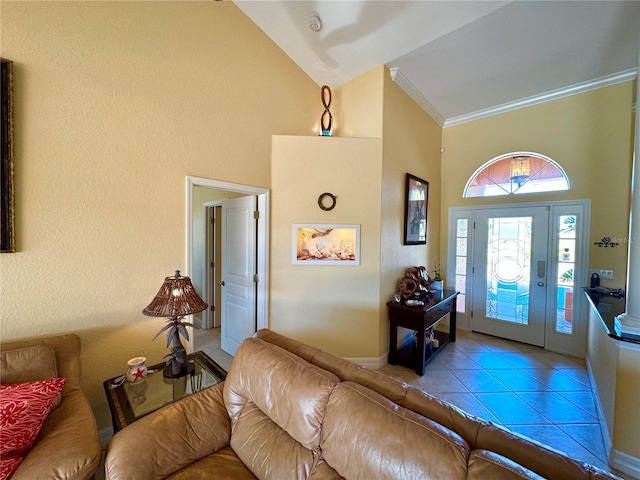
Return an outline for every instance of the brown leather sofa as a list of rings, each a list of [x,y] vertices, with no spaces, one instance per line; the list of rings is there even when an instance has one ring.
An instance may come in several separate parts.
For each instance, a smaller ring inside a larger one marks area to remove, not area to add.
[[[113,480],[222,478],[227,479],[443,479],[608,479],[616,477],[462,411],[455,407],[383,374],[364,368],[268,330],[261,330],[238,349],[225,382],[165,407],[118,432],[109,442],[105,463],[106,479]]]
[[[101,452],[95,419],[89,403],[82,391],[81,364],[80,354],[81,348],[80,338],[73,334],[31,340],[15,341],[0,345],[2,361],[0,374],[3,384],[19,383],[61,377],[66,379],[59,405],[49,413],[35,442],[11,477],[11,480],[61,479],[85,480],[94,478],[101,459]]]

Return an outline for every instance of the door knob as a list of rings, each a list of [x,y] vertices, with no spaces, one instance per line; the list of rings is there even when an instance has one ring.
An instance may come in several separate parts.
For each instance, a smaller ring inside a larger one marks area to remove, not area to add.
[[[224,281],[220,281],[219,284],[219,286],[225,286],[225,282]]]
[[[543,287],[544,285],[544,283],[543,282],[539,282],[536,284],[540,287]]]

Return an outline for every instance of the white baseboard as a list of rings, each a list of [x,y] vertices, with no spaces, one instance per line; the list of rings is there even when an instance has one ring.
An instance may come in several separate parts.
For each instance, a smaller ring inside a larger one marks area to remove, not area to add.
[[[358,365],[364,366],[364,367],[377,370],[381,368],[389,362],[387,362],[388,356],[388,352],[379,357],[353,358],[344,358]],[[410,343],[413,342],[413,336],[410,335],[404,338],[402,345],[398,346],[398,350],[403,348]]]
[[[625,453],[612,449],[611,456],[610,456],[612,465],[614,469],[636,479],[640,479],[640,459]]]
[[[355,358],[345,358],[348,360],[358,365],[363,366],[367,368],[376,370],[379,369],[387,363],[387,352],[381,356],[376,358],[377,357]]]

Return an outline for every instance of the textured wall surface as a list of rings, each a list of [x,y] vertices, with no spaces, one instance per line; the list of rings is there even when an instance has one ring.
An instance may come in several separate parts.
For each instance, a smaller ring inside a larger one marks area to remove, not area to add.
[[[163,340],[151,340],[164,321],[142,316],[141,311],[152,299],[165,277],[177,269],[185,270],[185,175],[270,188],[271,136],[276,133],[310,135],[319,113],[318,87],[231,2],[2,2],[2,55],[15,63],[17,253],[0,255],[0,315],[2,340],[76,331],[82,338],[85,387],[101,429],[111,424],[101,382],[126,370],[127,359],[144,354],[150,363],[158,362],[166,352]]]
[[[341,356],[357,358],[378,356],[378,304],[380,251],[381,156],[379,139],[323,137],[275,136],[273,140],[272,173],[273,180],[271,230],[271,311],[270,326],[277,331]],[[360,265],[294,265],[292,249],[292,224],[359,224],[361,229],[361,248]],[[322,211],[318,205],[318,195],[328,191],[337,196],[336,207],[330,211]]]
[[[615,280],[603,280],[601,285],[612,288],[624,287],[626,276],[627,244],[630,197],[633,82],[627,82],[523,109],[444,129],[443,138],[442,176],[447,180],[447,188],[443,189],[442,200],[443,215],[447,215],[448,207],[586,199],[591,199],[590,268],[614,270]],[[486,162],[497,156],[514,151],[532,151],[548,156],[560,164],[570,179],[571,189],[563,192],[482,198],[462,198],[464,187],[471,175]],[[621,248],[599,248],[592,244],[605,236],[622,239]],[[446,244],[447,228],[440,231],[441,241]]]

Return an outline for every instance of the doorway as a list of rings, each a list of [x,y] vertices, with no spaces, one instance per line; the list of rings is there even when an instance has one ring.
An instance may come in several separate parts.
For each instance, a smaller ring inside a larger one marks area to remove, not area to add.
[[[219,306],[221,299],[221,290],[222,274],[221,270],[222,262],[222,208],[221,201],[209,202],[204,204],[205,212],[204,216],[205,220],[205,266],[207,268],[203,290],[203,297],[209,306],[202,316],[202,327],[208,329],[221,327],[221,309]]]
[[[243,299],[245,308],[249,303],[252,309],[250,313],[251,321],[242,326],[223,333],[233,333],[234,342],[227,348],[228,354],[235,355],[235,349],[243,339],[253,335],[257,329],[266,328],[268,324],[268,232],[269,193],[267,189],[224,182],[197,177],[187,176],[186,181],[187,204],[186,233],[186,265],[187,271],[198,291],[202,294],[208,290],[211,277],[207,278],[210,270],[205,248],[200,246],[206,244],[206,222],[197,220],[197,216],[206,217],[207,206],[198,199],[197,192],[203,188],[223,192],[228,192],[239,199],[249,198],[252,204],[250,215],[254,227],[252,231],[242,230],[243,240],[235,245],[243,245],[253,252],[251,265],[244,265],[243,270],[251,283],[251,289],[255,291],[254,300]],[[188,351],[194,351],[193,336],[189,337]],[[212,326],[210,321],[200,319],[200,326]],[[230,264],[238,261],[237,250],[230,252],[234,256]],[[225,309],[223,304],[219,302],[222,312],[222,322],[224,326]],[[224,238],[221,242],[223,258],[225,256]],[[240,229],[233,227],[228,231],[236,231]]]
[[[544,346],[545,329],[548,240],[548,207],[503,207],[475,211],[475,237],[473,246],[474,264],[472,307],[474,331],[538,346]]]
[[[466,209],[452,208],[449,213],[449,248],[447,277],[460,293],[458,305],[460,325],[474,331],[542,347],[546,349],[580,357],[584,356],[586,336],[586,305],[582,291],[588,280],[588,264],[589,200],[579,201],[490,206]]]

